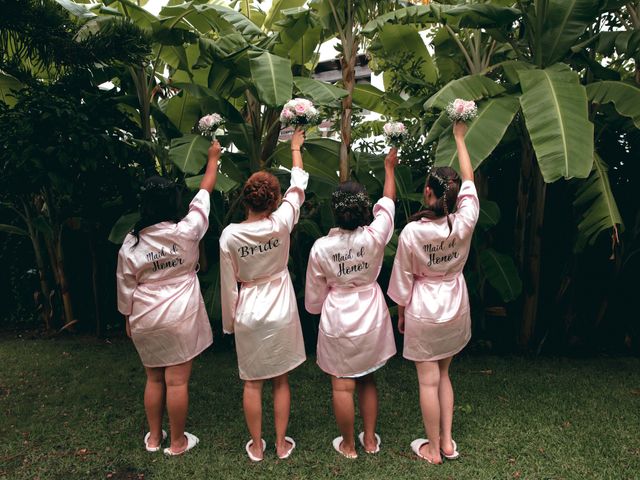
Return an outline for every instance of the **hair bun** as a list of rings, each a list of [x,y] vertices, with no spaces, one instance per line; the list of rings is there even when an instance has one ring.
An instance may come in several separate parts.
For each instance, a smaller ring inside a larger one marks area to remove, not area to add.
[[[280,186],[279,182],[275,176],[267,172],[256,172],[247,181],[243,189],[243,203],[246,207],[255,212],[263,212],[267,211],[271,212],[276,209],[280,198]]]

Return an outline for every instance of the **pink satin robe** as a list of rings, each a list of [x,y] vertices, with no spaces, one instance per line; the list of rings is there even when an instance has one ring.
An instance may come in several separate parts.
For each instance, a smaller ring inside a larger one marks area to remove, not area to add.
[[[383,293],[376,280],[380,272],[385,247],[393,234],[395,206],[391,199],[383,196],[373,208],[374,220],[369,226],[360,227],[353,231],[333,228],[328,235],[317,240],[310,253],[306,277],[305,306],[310,313],[321,314],[317,346],[317,363],[322,370],[334,376],[343,377],[360,376],[383,364],[396,353],[396,349],[390,317]]]
[[[144,365],[148,367],[161,367],[181,364],[194,358],[212,344],[212,332],[196,273],[196,268],[199,256],[199,242],[208,229],[208,217],[210,209],[210,194],[205,190],[200,190],[190,204],[188,214],[179,222],[162,222],[143,229],[140,233],[140,242],[134,248],[135,238],[131,233],[126,237],[119,252],[117,271],[118,311],[129,318],[132,339]]]
[[[295,294],[287,266],[289,257],[290,235],[299,218],[300,207],[304,201],[309,174],[303,170],[294,166],[291,172],[291,184],[284,196],[281,206],[267,218],[263,220],[227,225],[220,238],[221,298],[223,329],[226,334],[234,333],[240,378],[244,380],[256,380],[272,378],[290,371],[306,360],[304,344]],[[238,283],[242,284],[238,291]]]
[[[406,307],[405,312],[404,357],[413,361],[433,361],[449,357],[462,350],[471,337],[471,324],[467,286],[462,272],[469,253],[473,231],[479,215],[479,201],[473,181],[464,181],[461,186],[458,198],[456,212],[449,216],[452,223],[451,233],[445,217],[436,220],[422,219],[408,224],[401,233],[388,290],[388,294],[398,305]]]

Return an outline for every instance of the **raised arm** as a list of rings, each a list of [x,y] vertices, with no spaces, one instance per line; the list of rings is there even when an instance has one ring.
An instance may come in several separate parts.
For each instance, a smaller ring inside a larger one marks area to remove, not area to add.
[[[294,132],[291,142],[292,162],[292,167],[297,167],[303,169],[303,162],[301,152],[301,148],[304,142],[304,131],[299,127],[297,127]]]
[[[397,155],[397,148],[393,147],[390,151],[385,158],[385,179],[383,191],[383,196],[387,197],[394,201],[395,201],[396,197],[395,170],[398,162]]]
[[[463,122],[456,122],[453,127],[453,132],[456,143],[462,181],[474,181],[474,174],[469,154],[465,142],[465,135],[467,131],[467,125]]]
[[[215,187],[218,171],[218,167],[221,151],[220,143],[215,139],[211,144],[208,150],[208,160],[206,170],[201,181],[200,188],[205,190],[211,193]]]

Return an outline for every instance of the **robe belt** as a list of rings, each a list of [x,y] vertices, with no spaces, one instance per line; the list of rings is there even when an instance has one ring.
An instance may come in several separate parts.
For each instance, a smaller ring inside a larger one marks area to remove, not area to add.
[[[268,283],[285,277],[289,273],[287,267],[279,272],[266,277],[257,278],[251,281],[246,282],[242,282],[242,287],[251,287]]]
[[[192,280],[196,275],[196,270],[188,273],[172,277],[161,278],[156,280],[152,279],[144,282],[140,282],[140,285],[155,285],[159,286],[176,284],[181,283]]]
[[[457,273],[453,273],[448,275],[440,276],[430,275],[428,276],[414,275],[414,283],[436,283],[444,281],[450,281],[458,279],[462,275],[461,271]]]
[[[330,292],[345,293],[357,293],[361,292],[368,291],[377,286],[377,282],[373,282],[368,284],[357,286],[339,286],[335,285],[330,287]]]

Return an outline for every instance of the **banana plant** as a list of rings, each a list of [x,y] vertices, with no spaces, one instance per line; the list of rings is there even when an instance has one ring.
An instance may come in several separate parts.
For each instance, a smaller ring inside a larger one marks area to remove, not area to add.
[[[599,4],[590,0],[561,1],[557,0],[522,0],[512,7],[498,1],[454,6],[435,2],[399,9],[372,20],[364,29],[365,33],[383,38],[388,25],[412,25],[416,28],[432,28],[436,50],[435,64],[440,78],[449,81],[424,102],[424,110],[442,112],[448,101],[460,96],[478,102],[479,115],[469,126],[466,138],[475,168],[479,167],[501,143],[514,137],[508,132],[515,132],[520,139],[521,165],[516,232],[516,255],[526,285],[520,341],[523,347],[528,346],[533,334],[537,310],[540,275],[539,264],[545,193],[545,184],[562,179],[574,179],[578,187],[576,204],[587,212],[578,227],[578,243],[592,242],[595,236],[607,230],[613,230],[615,241],[622,222],[606,177],[605,163],[596,159],[593,113],[597,105],[611,103],[619,114],[637,122],[637,86],[628,81],[616,79],[616,73],[594,61],[579,64],[575,52],[588,52],[587,57],[615,50],[633,60],[638,44],[632,30],[620,32],[597,32],[601,16],[620,5]],[[455,146],[451,137],[451,125],[441,112],[428,137],[428,141],[437,143],[435,164],[456,166]],[[637,2],[627,2],[628,28],[637,18]],[[448,74],[457,69],[468,75],[450,80]]]

